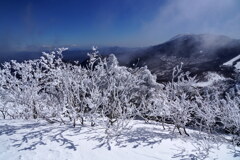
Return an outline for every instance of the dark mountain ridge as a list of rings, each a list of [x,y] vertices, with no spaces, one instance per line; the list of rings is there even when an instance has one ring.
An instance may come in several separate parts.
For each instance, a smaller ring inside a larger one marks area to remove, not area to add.
[[[147,65],[150,70],[158,76],[158,80],[161,81],[169,80],[171,78],[172,68],[178,65],[183,61],[183,69],[192,73],[200,75],[204,72],[209,71],[213,71],[220,72],[223,74],[230,74],[230,70],[226,71],[223,67],[221,67],[223,63],[235,57],[240,54],[240,40],[232,39],[228,37],[224,36],[204,34],[197,34],[199,35],[191,34],[186,35],[179,35],[174,37],[168,41],[159,45],[153,46],[145,50],[142,55],[136,58],[131,61],[132,64],[136,63],[140,66]]]

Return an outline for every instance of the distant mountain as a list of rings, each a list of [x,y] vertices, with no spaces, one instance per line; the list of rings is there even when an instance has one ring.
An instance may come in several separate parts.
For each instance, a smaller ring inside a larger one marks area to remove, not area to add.
[[[117,46],[113,47],[102,47],[98,48],[99,54],[103,55],[101,56],[106,56],[110,54],[115,54],[120,62],[121,65],[128,65],[132,59],[133,59],[138,55],[139,57],[140,53],[140,50],[143,50],[143,48],[134,48],[120,47]],[[16,60],[20,62],[25,61],[23,60],[35,59],[39,58],[42,56],[42,52],[41,51],[37,52],[37,51],[32,52],[28,51],[23,51],[21,52],[16,52],[0,53],[0,63],[4,63],[5,61]],[[90,49],[92,48],[86,49],[79,49],[73,48],[75,49],[69,48],[69,50],[63,52],[63,60],[67,62],[71,62],[76,61],[82,62],[86,60],[88,57],[87,53],[91,53],[94,52]],[[44,49],[42,51],[46,52],[50,52],[53,50],[49,49]]]
[[[204,72],[209,71],[213,71],[220,72],[223,74],[231,74],[231,70],[226,70],[222,64],[239,55],[240,53],[240,40],[232,39],[228,37],[219,35],[201,34],[187,34],[183,35],[178,35],[174,37],[168,41],[162,44],[150,47],[140,53],[141,56],[135,57],[129,65],[138,64],[138,66],[142,66],[147,65],[150,70],[158,76],[158,81],[168,81],[171,77],[173,67],[183,62],[183,69],[191,72],[191,73],[200,75]]]
[[[157,75],[159,81],[167,81],[171,79],[172,73],[173,68],[183,62],[183,69],[186,71],[190,71],[192,74],[201,76],[203,73],[211,71],[215,72],[219,72],[224,75],[231,76],[231,75],[236,67],[240,66],[240,60],[233,59],[239,55],[240,55],[240,40],[230,38],[226,36],[219,35],[203,34],[182,34],[176,36],[172,38],[168,41],[164,43],[157,45],[144,48],[140,48],[114,47],[107,47],[99,48],[99,54],[104,57],[110,54],[115,54],[119,61],[120,65],[124,65],[130,67],[138,67],[147,65],[151,72]],[[64,61],[69,62],[78,61],[82,63],[87,63],[88,58],[87,53],[91,53],[93,51],[91,49],[87,50],[73,49],[69,48],[69,50],[63,52],[63,57]],[[42,54],[39,52],[20,52],[18,53],[3,54],[0,58],[0,63],[14,59],[20,61],[39,58]],[[225,65],[230,63],[231,61],[233,65]]]
[[[120,63],[120,65],[129,65],[131,61],[132,60],[136,57],[140,55],[140,51],[144,49],[142,48],[134,48],[120,47],[117,46],[113,47],[108,47],[98,48],[99,54],[104,57],[105,56],[109,56],[107,55],[113,54],[117,57]],[[78,60],[80,62],[85,62],[88,58],[87,53],[92,53],[93,51],[89,49],[90,50],[71,50],[71,47],[70,49],[64,52],[63,53],[63,59],[70,62]]]

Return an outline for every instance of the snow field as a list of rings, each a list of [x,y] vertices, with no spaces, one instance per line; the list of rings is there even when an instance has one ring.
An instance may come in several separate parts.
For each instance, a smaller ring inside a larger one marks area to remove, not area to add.
[[[140,160],[163,159],[161,160],[176,159],[214,159],[223,160],[240,159],[240,147],[234,147],[219,136],[213,137],[215,136],[209,137],[204,134],[200,134],[196,131],[188,129],[187,131],[191,136],[182,136],[177,133],[172,133],[173,127],[172,125],[166,125],[166,129],[163,130],[162,126],[154,122],[149,123],[147,124],[142,121],[134,120],[130,122],[129,127],[122,131],[121,135],[108,138],[105,133],[105,129],[99,126],[92,127],[87,124],[84,126],[77,125],[74,129],[71,125],[50,124],[44,121],[39,121],[33,120],[29,121],[19,120],[1,120],[0,133],[0,159],[5,160],[40,160],[44,159],[59,160],[120,160],[125,159],[132,160],[136,159]]]

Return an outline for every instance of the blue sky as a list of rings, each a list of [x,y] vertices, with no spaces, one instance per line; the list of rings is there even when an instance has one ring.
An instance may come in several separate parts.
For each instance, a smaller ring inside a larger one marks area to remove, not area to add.
[[[240,0],[144,0],[14,0],[0,0],[0,46],[4,52],[11,51],[34,50],[44,47],[74,46],[85,48],[93,45],[104,46],[122,46],[133,47],[153,45],[161,43],[169,39],[176,34],[187,33],[207,33],[227,35],[233,38],[240,38]]]

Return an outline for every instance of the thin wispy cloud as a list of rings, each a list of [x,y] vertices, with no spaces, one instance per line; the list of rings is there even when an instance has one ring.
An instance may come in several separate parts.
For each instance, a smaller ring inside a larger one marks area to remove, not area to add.
[[[140,43],[145,43],[147,40],[148,45],[154,44],[168,39],[177,34],[186,33],[203,33],[220,34],[229,36],[233,38],[240,38],[240,1],[236,0],[203,0],[199,1],[195,0],[176,0],[174,1],[168,1],[163,5],[159,7],[159,10],[155,17],[149,22],[144,23],[141,28],[140,33],[137,39],[145,39],[145,41],[137,41]]]

